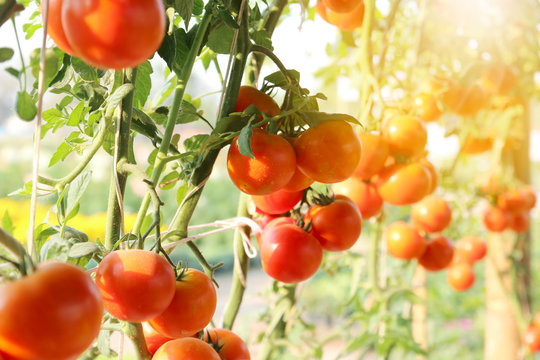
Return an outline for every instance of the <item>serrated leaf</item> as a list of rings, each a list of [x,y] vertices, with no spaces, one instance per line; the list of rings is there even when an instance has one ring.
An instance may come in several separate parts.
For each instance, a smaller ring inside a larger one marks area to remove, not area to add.
[[[1,47],[3,48],[0,48],[0,63],[3,62],[4,62],[12,58],[14,54],[14,50],[10,48],[5,47]]]
[[[175,3],[175,8],[179,14],[184,21],[187,29],[189,26],[189,21],[190,21],[193,10],[194,5],[194,1],[192,0],[175,0],[174,5]]]
[[[269,83],[273,84],[279,87],[283,87],[289,84],[285,76],[281,71],[277,71],[265,77],[264,80]],[[286,71],[288,71],[289,75],[293,78],[298,82],[299,82],[300,78],[300,74],[299,72],[295,70],[290,69]]]
[[[227,9],[220,8],[218,11],[218,15],[220,19],[222,19],[224,23],[233,29],[238,29],[239,27],[238,23],[237,22],[229,11],[225,10]]]
[[[34,100],[30,94],[25,91],[18,91],[16,98],[16,111],[18,115],[22,120],[29,121],[33,120],[37,113],[37,109],[36,104]]]
[[[14,229],[15,231],[15,226],[14,226],[11,218],[9,214],[8,210],[6,210],[2,218],[2,224],[1,226],[3,230],[10,234],[13,234]]]
[[[110,96],[107,100],[107,105],[108,109],[113,109],[117,107],[118,107],[123,98],[127,96],[134,88],[133,84],[124,84],[120,86],[119,86]]]
[[[71,60],[71,64],[74,70],[83,80],[90,81],[97,81],[98,78],[96,69],[86,63],[82,60],[78,58],[72,56]]]
[[[135,86],[134,97],[133,102],[135,107],[143,108],[149,96],[152,84],[150,75],[153,73],[153,69],[149,61],[146,61],[138,66]]]
[[[54,89],[60,89],[68,85],[72,78],[75,72],[71,64],[71,56],[64,54],[62,62],[62,66],[50,84],[50,87]]]
[[[199,151],[202,147],[208,140],[210,136],[206,134],[200,134],[187,138],[183,143],[184,149],[188,152],[195,152]]]
[[[273,50],[273,47],[271,37],[266,30],[255,30],[251,35],[252,40],[258,45],[262,46],[268,49]]]
[[[32,24],[28,23],[23,25],[23,30],[26,34],[25,39],[29,40],[38,29],[42,28],[42,25],[40,24]]]
[[[152,142],[157,143],[158,137],[158,131],[156,126],[152,118],[143,111],[137,108],[133,108],[132,125],[132,129],[143,135],[151,140]]]
[[[86,190],[90,182],[91,176],[91,172],[87,171],[80,175],[73,181],[69,184],[69,188],[66,197],[66,222],[70,219],[74,217],[78,213],[79,205],[80,201]]]
[[[85,106],[83,102],[79,102],[75,108],[73,110],[70,115],[68,120],[67,125],[75,127],[79,125],[88,113],[89,109]]]
[[[235,30],[230,27],[224,23],[221,23],[209,33],[207,45],[210,49],[219,54],[229,54],[230,52]]]
[[[242,128],[238,137],[237,141],[239,152],[243,155],[247,156],[253,159],[255,159],[255,157],[251,149],[251,138],[253,133],[252,128],[250,124],[248,124],[248,125]]]
[[[69,144],[65,142],[62,142],[58,147],[53,155],[52,155],[48,165],[48,167],[52,167],[55,164],[60,161],[62,161],[73,151],[73,147]]]
[[[73,258],[79,258],[92,255],[93,254],[99,251],[99,246],[96,244],[92,242],[80,242],[82,243],[77,243],[72,246],[69,250],[68,255],[68,257]]]

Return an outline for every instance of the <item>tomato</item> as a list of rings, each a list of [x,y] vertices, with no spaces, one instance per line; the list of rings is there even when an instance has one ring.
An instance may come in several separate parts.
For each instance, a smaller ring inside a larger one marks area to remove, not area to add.
[[[540,328],[540,312],[537,312],[533,318],[532,325],[537,327]]]
[[[485,257],[487,250],[486,244],[484,240],[480,237],[476,236],[465,236],[458,241],[456,245],[456,249],[455,258],[462,261],[472,264],[480,260]]]
[[[210,342],[219,348],[218,354],[222,356],[223,360],[250,360],[251,358],[248,348],[244,341],[237,335],[233,332],[229,330],[221,328],[216,329],[211,329],[205,332],[205,341]]]
[[[327,22],[338,27],[341,31],[352,31],[362,26],[364,16],[365,6],[363,1],[359,2],[357,7],[349,12],[343,13],[336,12],[331,10],[327,8],[324,1],[318,1],[316,5],[316,10],[323,19]]]
[[[362,146],[362,152],[359,163],[355,171],[355,175],[363,179],[369,179],[384,168],[386,160],[389,155],[389,149],[388,145],[381,135],[372,133],[360,133],[359,136]]]
[[[459,291],[464,291],[470,288],[474,284],[475,278],[474,270],[472,265],[463,261],[462,263],[457,263],[450,266],[447,271],[447,282],[454,290]]]
[[[290,217],[286,216],[264,215],[261,221],[259,221],[262,230],[266,229],[268,227],[285,224],[291,224],[295,225],[296,223],[294,219]],[[261,248],[261,242],[262,232],[257,234],[256,235],[256,239],[259,249]]]
[[[322,246],[316,238],[299,227],[292,224],[277,224],[273,225],[273,220],[265,228],[262,234],[261,239],[260,253],[263,270],[270,276],[276,280],[287,283],[295,283],[306,280],[316,272],[321,264],[323,252]]]
[[[425,126],[418,118],[408,115],[399,115],[388,119],[384,125],[382,133],[383,138],[389,144],[390,153],[402,155],[408,157],[416,157],[421,155],[424,151],[427,141],[427,131]]]
[[[176,287],[173,299],[167,308],[160,314],[149,321],[149,324],[156,330],[163,335],[171,338],[188,337],[205,328],[211,320],[215,312],[217,301],[217,297],[215,288],[209,277],[201,271],[191,268],[187,268],[180,280],[176,281]]]
[[[522,233],[527,231],[528,230],[530,221],[528,212],[524,211],[525,212],[514,213],[510,214],[508,226],[510,229],[518,233]]]
[[[312,235],[319,240],[324,250],[331,251],[342,251],[351,248],[356,242],[361,234],[362,226],[362,217],[360,212],[354,201],[343,195],[336,195],[334,199],[330,204],[324,205],[316,205],[310,208],[308,212],[308,216],[312,223]]]
[[[424,252],[426,248],[426,240],[419,234],[417,230],[407,223],[403,221],[399,221],[393,223],[387,227],[384,233],[384,238],[386,239],[387,247],[389,254],[395,258],[409,260],[420,257]]]
[[[423,199],[411,207],[411,219],[415,228],[425,233],[433,233],[442,231],[449,225],[452,217],[452,212],[450,207],[446,201],[443,198],[435,196],[430,196]]]
[[[228,151],[227,166],[229,175],[234,184],[242,191],[251,195],[266,195],[277,191],[284,187],[291,179],[296,169],[296,158],[294,150],[287,140],[277,135],[272,135],[261,129],[253,129],[253,134],[251,138],[251,149],[255,158],[241,154],[237,143],[238,137],[234,139]]]
[[[378,192],[377,188],[374,184],[365,182],[356,176],[353,176],[343,182],[333,184],[332,189],[334,193],[344,195],[350,198],[357,206],[364,220],[370,218],[379,214],[383,206],[384,202]]]
[[[273,116],[277,116],[280,112],[280,108],[279,106],[272,97],[254,87],[250,86],[241,86],[238,94],[237,101],[235,105],[234,112],[243,112],[247,107],[251,105],[255,105],[260,112]]]
[[[61,21],[68,41],[77,56],[93,66],[105,69],[119,69],[137,66],[153,55],[160,46],[165,34],[166,17],[163,1],[159,0],[142,0],[126,2],[117,0],[63,0]]]
[[[479,110],[485,106],[487,102],[487,96],[483,89],[477,84],[467,88],[457,85],[453,85],[442,94],[442,101],[448,109],[461,116],[473,116],[477,114]]]
[[[73,265],[59,262],[46,262],[38,265],[35,272],[19,280],[5,284],[0,287],[0,351],[20,360],[34,359],[47,360],[62,360],[73,359],[84,352],[92,343],[99,333],[103,314],[103,307],[99,291],[90,276],[81,269]]]
[[[505,230],[508,226],[510,221],[509,214],[505,211],[499,208],[495,207],[491,207],[486,210],[483,218],[483,222],[486,229],[492,232],[501,232]]]
[[[514,188],[506,191],[497,197],[497,207],[503,210],[510,212],[516,213],[528,210],[530,201],[526,192],[519,188]]]
[[[291,210],[297,204],[302,200],[304,194],[304,190],[297,191],[293,192],[283,190],[279,190],[275,192],[268,195],[256,196],[252,196],[251,198],[257,208],[265,213],[270,214],[280,214],[285,213]]]
[[[62,23],[61,16],[63,0],[49,0],[48,7],[48,20],[47,33],[53,40],[59,49],[71,55],[74,55],[74,52],[66,37]],[[42,20],[44,22],[43,6],[40,7]]]
[[[357,7],[364,1],[362,0],[322,0],[327,9],[336,13],[348,13],[352,11]]]
[[[187,337],[185,338],[175,339],[167,342],[159,348],[151,360],[222,360],[222,359],[212,346],[202,340],[194,338]]]
[[[359,163],[362,149],[361,143],[357,133],[353,129],[349,123],[339,120],[331,120],[320,122],[315,128],[310,128],[301,134],[294,143],[297,159],[297,165],[304,174],[316,181],[324,183],[333,183],[343,181],[352,175]]]
[[[480,84],[487,92],[497,94],[506,94],[515,88],[518,82],[518,75],[515,68],[502,64],[493,64],[485,69],[480,79]]]
[[[428,195],[432,194],[436,189],[438,185],[438,173],[433,164],[426,159],[422,157],[418,162],[427,170],[431,176],[430,177],[430,185],[427,194]]]
[[[103,258],[96,271],[96,283],[102,296],[105,309],[113,316],[121,320],[132,322],[139,322],[148,320],[158,315],[165,310],[173,298],[175,289],[175,274],[173,268],[165,258],[151,251],[134,249],[132,250],[118,250],[110,253]]]
[[[438,271],[443,269],[447,267],[452,261],[454,253],[454,248],[449,239],[440,235],[433,238],[427,243],[426,249],[424,253],[419,259],[419,264],[427,270],[430,271]]]
[[[304,190],[314,183],[314,180],[305,175],[297,166],[291,179],[282,189],[286,191],[293,192],[297,191]]]
[[[460,150],[462,154],[471,155],[483,153],[493,148],[494,139],[491,137],[478,137],[468,136],[465,140],[461,146],[461,150]]]
[[[526,207],[527,210],[530,210],[534,208],[536,204],[536,195],[533,189],[529,186],[528,186],[523,189],[523,190],[525,194],[526,202],[527,206]]]
[[[413,102],[413,108],[416,114],[421,120],[425,122],[430,122],[435,121],[442,115],[442,111],[439,108],[437,100],[435,96],[431,94],[427,93],[423,93],[414,97]]]
[[[524,345],[526,345],[528,349],[531,353],[535,353],[539,351],[540,351],[540,327],[536,326],[534,324],[529,326],[525,332],[523,340]]]
[[[144,336],[148,351],[153,355],[158,349],[160,347],[165,343],[174,339],[164,336],[151,327],[151,325],[147,322],[143,322],[142,324]]]
[[[376,180],[376,185],[378,189],[379,193],[383,200],[393,205],[405,205],[412,204],[422,199],[430,189],[431,185],[431,176],[428,169],[419,163],[416,162],[408,164],[397,164],[387,167],[380,172]]]

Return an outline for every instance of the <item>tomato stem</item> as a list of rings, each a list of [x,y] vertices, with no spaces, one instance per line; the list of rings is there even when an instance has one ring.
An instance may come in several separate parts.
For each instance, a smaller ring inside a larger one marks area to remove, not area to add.
[[[125,322],[124,332],[130,339],[132,341],[136,351],[136,360],[148,360],[152,358],[152,356],[148,350],[146,343],[144,339],[144,335],[142,325],[139,323],[135,323]]]

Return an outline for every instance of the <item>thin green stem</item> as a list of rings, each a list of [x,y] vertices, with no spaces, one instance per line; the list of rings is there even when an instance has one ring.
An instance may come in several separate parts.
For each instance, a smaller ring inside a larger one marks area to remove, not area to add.
[[[269,49],[259,45],[253,44],[249,47],[251,51],[263,54],[267,56],[272,60],[287,79],[290,83],[296,83],[296,80],[293,78],[291,76],[286,68],[279,58]]]
[[[144,337],[142,326],[140,323],[135,323],[125,322],[124,332],[132,342],[135,348],[136,358],[138,360],[148,360],[152,358],[152,356],[148,350]]]
[[[12,17],[11,19],[16,40],[17,46],[19,52],[22,69],[24,80],[22,83],[22,87],[25,92],[27,84],[26,86],[27,81],[26,68],[24,60],[23,53],[21,47],[17,29],[15,21],[15,17]],[[21,86],[21,80],[19,77],[19,83]]]
[[[0,229],[0,244],[4,246],[12,255],[16,257],[16,259],[22,262],[26,254],[27,254],[25,249],[22,244],[13,237],[8,233],[1,228]]]

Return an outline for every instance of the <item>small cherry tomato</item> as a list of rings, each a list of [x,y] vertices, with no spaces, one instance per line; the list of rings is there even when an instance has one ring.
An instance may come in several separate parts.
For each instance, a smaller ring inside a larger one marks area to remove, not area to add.
[[[505,230],[508,226],[510,222],[510,218],[509,214],[505,211],[499,208],[495,207],[491,207],[486,210],[483,218],[483,222],[486,229],[492,232],[501,232]]]
[[[391,153],[405,156],[411,158],[417,157],[423,153],[427,142],[427,131],[424,124],[417,118],[409,115],[398,115],[387,120],[384,126],[382,133],[383,138],[388,144]]]
[[[151,360],[223,360],[215,350],[214,348],[207,343],[199,339],[188,337],[171,340],[162,345],[157,351]]]
[[[363,179],[369,179],[383,169],[390,150],[386,142],[380,134],[368,133],[360,133],[359,136],[362,146],[362,152],[360,161],[355,171],[355,175]]]
[[[419,230],[425,233],[433,233],[442,231],[450,224],[452,216],[452,212],[447,202],[442,198],[435,196],[430,196],[411,206],[411,218],[413,225]]]
[[[454,248],[449,239],[443,236],[438,236],[431,239],[427,244],[426,249],[424,253],[419,259],[419,264],[427,270],[430,271],[439,271],[447,267],[452,261],[454,253]]]
[[[304,193],[304,190],[297,191],[293,192],[283,190],[279,190],[275,192],[267,195],[262,195],[258,196],[254,195],[251,198],[256,207],[263,212],[267,214],[272,214],[276,215],[285,213],[289,211],[301,201]]]
[[[431,176],[427,168],[417,162],[407,164],[397,164],[384,168],[377,176],[376,183],[379,193],[383,200],[393,205],[408,205],[420,201],[427,193],[430,189],[431,183]]]
[[[364,181],[355,175],[351,177],[343,182],[332,184],[332,191],[336,194],[344,195],[350,198],[357,206],[364,220],[368,219],[379,214],[382,209],[384,203],[375,185]]]
[[[235,105],[234,112],[243,112],[247,107],[251,105],[255,105],[260,112],[273,116],[277,116],[280,112],[280,108],[279,106],[272,97],[254,87],[250,86],[241,86],[238,94],[237,101]]]
[[[459,291],[464,291],[470,288],[474,284],[475,278],[474,270],[472,265],[466,262],[459,263],[453,264],[447,269],[447,282],[454,290]]]
[[[221,357],[225,360],[250,360],[251,358],[249,350],[246,344],[238,335],[231,331],[226,329],[219,328],[217,329],[210,329],[205,332],[205,341],[212,344],[219,349],[218,352]]]
[[[417,230],[407,223],[403,221],[399,221],[388,226],[384,233],[384,237],[386,240],[388,252],[392,256],[399,259],[409,260],[421,257],[426,248],[426,240],[419,234]]]
[[[465,236],[458,241],[456,245],[456,249],[455,258],[460,261],[464,261],[472,264],[482,259],[486,255],[487,249],[485,241],[481,237],[475,236]]]

